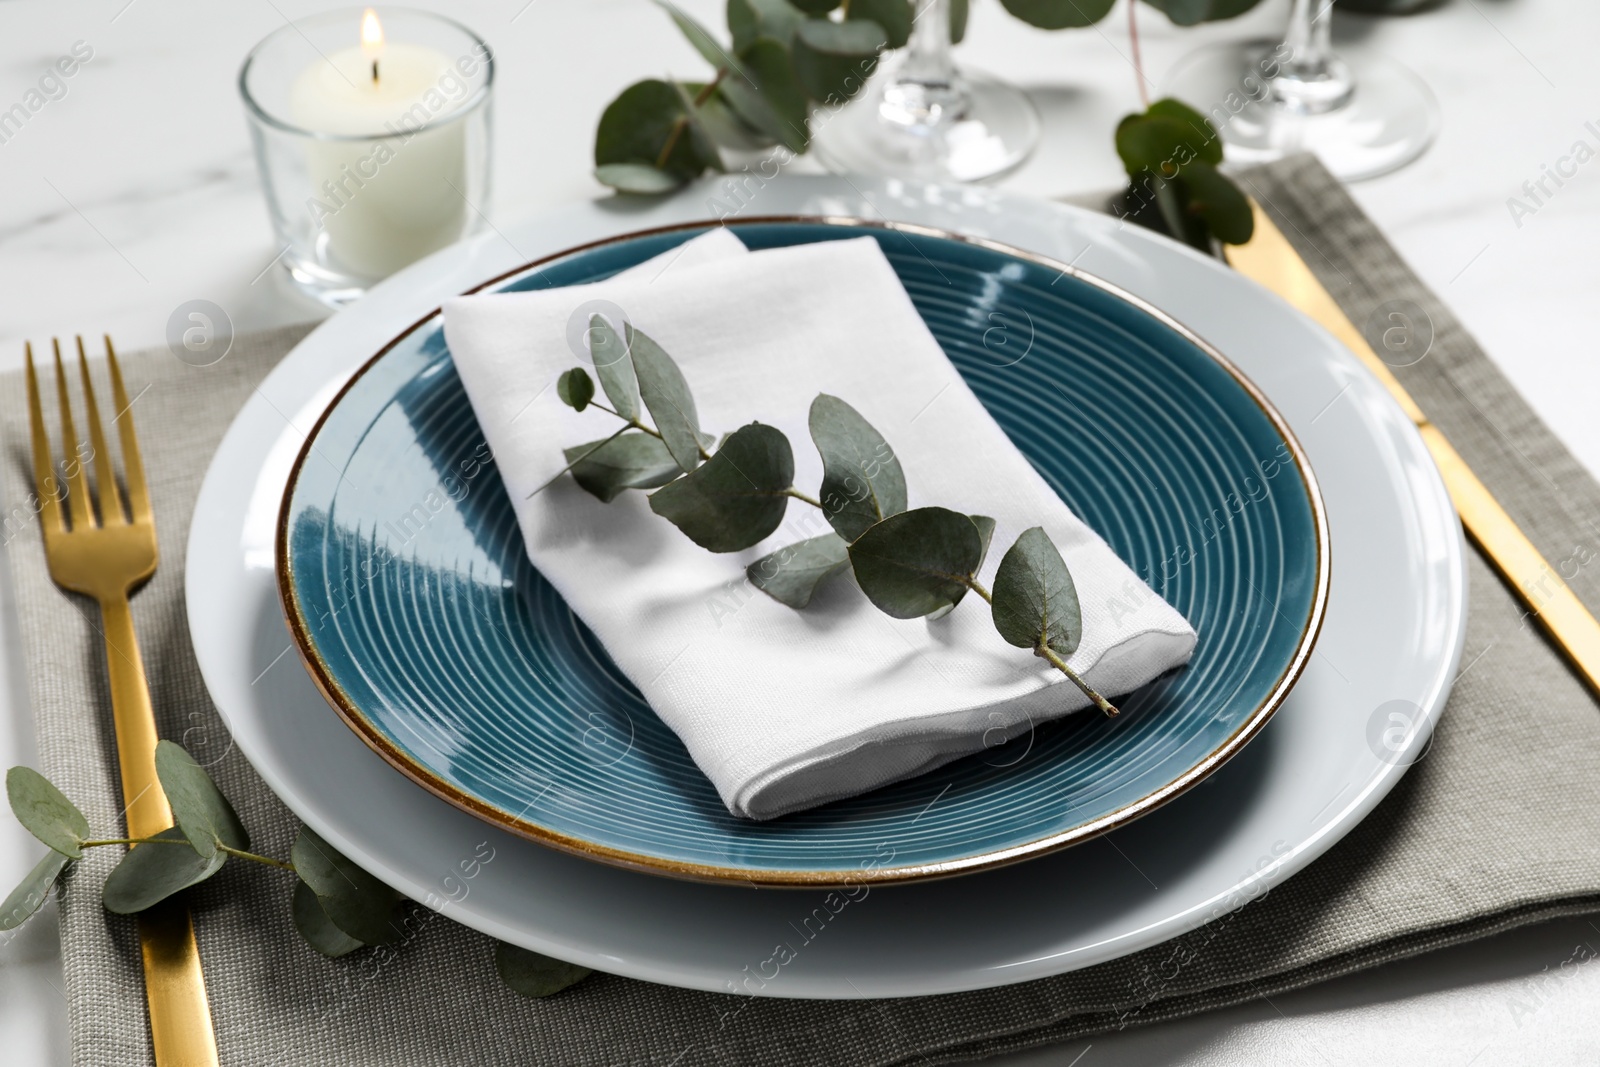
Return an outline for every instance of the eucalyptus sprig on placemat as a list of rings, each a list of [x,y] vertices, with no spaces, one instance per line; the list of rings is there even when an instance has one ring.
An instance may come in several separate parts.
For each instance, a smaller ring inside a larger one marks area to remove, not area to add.
[[[338,852],[308,827],[301,826],[287,861],[250,852],[250,837],[233,807],[208,774],[180,745],[164,740],[157,743],[154,763],[176,825],[149,838],[95,837],[84,814],[50,781],[29,767],[12,767],[5,777],[11,809],[24,827],[51,850],[0,905],[0,932],[18,927],[41,907],[60,873],[92,847],[128,847],[127,853],[109,875],[102,889],[102,903],[109,912],[134,915],[214,876],[231,858],[288,871],[298,876],[289,902],[294,926],[305,941],[322,955],[335,959],[365,947],[394,943],[403,936],[405,899]],[[509,987],[526,996],[545,997],[584,979],[592,971],[504,943],[496,943],[496,971]]]
[[[977,580],[995,527],[994,519],[933,506],[908,510],[903,466],[885,439],[849,403],[827,394],[818,395],[809,409],[809,430],[823,462],[823,480],[815,497],[794,486],[794,452],[785,434],[771,426],[752,421],[721,440],[702,430],[693,396],[677,363],[648,335],[625,322],[621,336],[604,316],[593,315],[589,331],[592,363],[609,406],[597,400],[594,381],[583,367],[570,368],[556,381],[559,398],[579,413],[592,407],[623,421],[609,437],[565,449],[566,468],[581,488],[608,503],[627,490],[653,489],[648,505],[700,546],[714,552],[736,552],[758,544],[779,529],[792,499],[820,510],[832,531],[786,546],[748,565],[750,583],[788,607],[805,608],[821,583],[848,568],[875,607],[896,619],[943,616],[972,591],[990,604],[993,622],[1001,638],[1042,658],[1065,676],[1108,716],[1118,711],[1066,663],[1081,639],[1081,612],[1072,575],[1059,552],[1040,526],[1026,530],[1000,560],[992,591]]]

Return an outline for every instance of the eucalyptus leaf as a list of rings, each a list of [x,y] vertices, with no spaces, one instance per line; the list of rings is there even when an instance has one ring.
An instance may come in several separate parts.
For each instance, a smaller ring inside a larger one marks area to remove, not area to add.
[[[973,569],[974,575],[980,572],[990,547],[995,526],[995,520],[989,517],[980,515],[970,515],[969,518],[978,530],[982,546],[978,562]],[[956,605],[952,603],[927,615],[926,620],[933,621],[942,618],[954,610]]]
[[[1063,658],[1070,655],[1078,646],[1081,635],[1081,613],[1074,582],[1060,553],[1040,526],[1024,531],[1002,559],[996,574],[992,594],[992,617],[997,630],[1005,640],[1016,646],[1031,649],[1046,647]]]
[[[1225,176],[1208,164],[1196,161],[1181,169],[1179,179],[1188,195],[1187,211],[1203,220],[1212,235],[1227,244],[1240,245],[1248,242],[1253,234],[1254,220],[1250,202],[1240,190]]]
[[[246,851],[250,844],[248,833],[230,803],[203,768],[179,745],[169,740],[159,740],[154,757],[158,779],[170,805],[175,822],[200,857],[209,858],[220,845]]]
[[[809,410],[809,429],[823,462],[824,475],[819,495],[824,514],[837,533],[847,541],[853,541],[869,527],[887,517],[905,510],[907,502],[906,484],[900,462],[884,438],[849,404],[829,394],[818,394]]]
[[[37,911],[48,897],[51,886],[70,860],[64,853],[52,850],[44,855],[23,880],[0,904],[0,931],[8,931],[17,928]]]
[[[969,515],[970,519],[979,532],[982,547],[978,563],[974,569],[974,573],[978,572],[982,567],[990,546],[997,521],[990,517],[981,515]]]
[[[949,22],[949,31],[951,44],[959,44],[964,38],[969,17],[969,0],[948,0]]]
[[[658,343],[641,331],[625,324],[627,348],[638,383],[640,394],[669,452],[684,472],[693,472],[700,463],[701,435],[695,404],[686,380],[677,364]]]
[[[707,133],[721,146],[738,151],[755,151],[775,145],[776,140],[736,111],[725,94],[721,85],[706,98],[698,109],[698,116]],[[695,94],[703,92],[706,86],[686,82],[685,89]]]
[[[698,176],[711,163],[698,153],[694,137],[686,136],[688,119],[687,109],[679,90],[673,84],[657,79],[647,79],[627,87],[603,112],[597,128],[594,159],[597,168],[612,164],[639,164],[657,169],[682,181]]]
[[[849,563],[848,544],[835,533],[828,533],[780,549],[750,564],[746,569],[747,576],[753,585],[779,602],[796,609],[803,609],[809,604],[817,589],[825,580],[844,569]]]
[[[1198,142],[1202,139],[1192,136],[1188,125],[1173,118],[1144,115],[1130,115],[1120,122],[1115,133],[1115,147],[1129,175],[1142,171],[1149,171],[1171,179],[1186,162],[1199,158]]]
[[[727,68],[733,64],[733,58],[707,29],[670,0],[655,0],[658,6],[665,10],[683,35],[701,56],[715,69]]]
[[[982,536],[970,517],[941,507],[926,507],[894,515],[869,528],[849,546],[850,561],[858,584],[871,601],[881,610],[895,618],[906,619],[925,616],[961,602],[983,553]]]
[[[334,924],[314,891],[303,880],[296,883],[292,899],[292,917],[296,930],[313,949],[328,958],[338,958],[364,946],[362,942],[348,935]]]
[[[73,859],[81,858],[80,844],[89,838],[90,829],[87,819],[71,801],[43,776],[29,767],[17,766],[6,772],[6,787],[10,805],[19,822],[40,841],[58,853]]]
[[[885,32],[888,49],[899,49],[906,45],[910,36],[914,17],[911,4],[906,0],[852,0],[848,8],[847,20],[867,20],[877,23]]]
[[[667,484],[683,472],[659,438],[641,431],[629,431],[618,436],[565,449],[564,453],[574,479],[580,487],[605,502],[610,502],[627,489],[651,489]]]
[[[1015,17],[1035,27],[1048,30],[1085,27],[1101,21],[1110,11],[1117,0],[1001,0],[1002,6]]]
[[[117,914],[136,914],[187,888],[204,881],[221,869],[228,857],[221,850],[213,850],[209,856],[203,856],[194,849],[181,829],[172,826],[154,835],[155,841],[133,846],[108,876],[102,890],[102,904],[108,910]]]
[[[841,5],[842,0],[787,0],[792,6],[808,15],[815,16],[823,16],[836,9]]]
[[[366,944],[384,944],[396,940],[400,933],[398,910],[401,897],[391,889],[346,858],[308,827],[302,826],[291,850],[291,859],[297,873],[316,895],[330,921],[344,933]]]
[[[1151,6],[1164,13],[1176,26],[1193,26],[1204,22],[1224,20],[1236,17],[1250,10],[1259,4],[1262,0],[1144,0]]]
[[[1174,98],[1163,98],[1148,105],[1147,114],[1153,117],[1173,120],[1185,126],[1189,137],[1188,143],[1195,151],[1198,159],[1214,166],[1222,165],[1224,155],[1223,142],[1209,118],[1190,106]]]
[[[741,53],[759,37],[769,37],[787,49],[799,24],[805,21],[805,15],[787,0],[728,0],[726,17],[736,51]]]
[[[595,392],[594,381],[582,367],[576,367],[564,372],[559,376],[557,383],[558,398],[564,403],[579,412],[583,411],[593,398]]]
[[[1175,180],[1160,179],[1154,186],[1156,206],[1167,233],[1174,238],[1189,244],[1199,250],[1209,253],[1211,246],[1211,237],[1200,217],[1187,211],[1187,191]]]
[[[789,441],[778,429],[756,422],[734,431],[712,457],[697,469],[657,490],[648,498],[653,511],[677,525],[695,543],[713,552],[739,551],[756,544],[776,530],[785,513],[794,472],[794,460]]]
[[[548,997],[582,981],[593,973],[592,969],[569,963],[503,942],[496,942],[495,965],[502,982],[514,991],[526,997],[539,998]]]
[[[742,76],[729,76],[718,89],[734,113],[755,128],[795,153],[804,153],[809,145],[808,107],[805,94],[798,81],[788,48],[773,38],[762,36],[741,50]]]
[[[838,104],[852,98],[862,87],[875,69],[878,55],[887,44],[887,35],[882,27],[873,21],[855,20],[841,22],[813,19],[802,24],[796,33],[792,49],[793,66],[799,84],[809,97],[820,102]]]
[[[622,192],[647,195],[669,192],[685,184],[687,178],[660,170],[651,165],[640,163],[614,163],[597,166],[594,172],[595,179],[609,187]]]
[[[628,421],[637,420],[641,412],[639,387],[632,359],[624,340],[605,317],[596,313],[590,317],[588,336],[591,361],[602,388],[618,415]]]
[[[1147,171],[1169,178],[1191,162],[1198,161],[1216,165],[1221,163],[1223,155],[1222,142],[1208,118],[1193,109],[1173,99],[1163,99],[1151,105],[1147,112],[1128,115],[1119,123],[1115,135],[1116,149],[1129,175]]]

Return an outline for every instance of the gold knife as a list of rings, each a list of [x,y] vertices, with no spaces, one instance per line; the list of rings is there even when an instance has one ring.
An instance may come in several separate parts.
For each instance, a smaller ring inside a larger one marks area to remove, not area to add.
[[[1437,465],[1467,533],[1596,694],[1600,696],[1600,622],[1591,614],[1438,429],[1434,426],[1258,203],[1253,203],[1255,231],[1247,245],[1227,247],[1227,260],[1236,270],[1272,291],[1324,327],[1351,350],[1388,390],[1418,429]]]

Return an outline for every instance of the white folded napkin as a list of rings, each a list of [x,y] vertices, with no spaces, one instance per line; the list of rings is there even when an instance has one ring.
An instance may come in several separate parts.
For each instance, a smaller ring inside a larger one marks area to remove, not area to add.
[[[604,438],[621,424],[603,411],[573,412],[556,397],[556,376],[584,360],[572,350],[594,308],[618,313],[660,343],[685,372],[705,431],[719,436],[757,419],[786,433],[794,449],[797,487],[815,494],[822,466],[806,426],[809,406],[820,391],[852,404],[885,438],[903,463],[911,507],[937,505],[997,520],[984,580],[1023,529],[1040,524],[1065,556],[1079,590],[1085,635],[1070,664],[1108,697],[1124,693],[1187,661],[1197,638],[1185,619],[1151,591],[1063,504],[978,402],[930,334],[875,240],[864,238],[750,252],[726,230],[716,230],[608,281],[585,286],[453,299],[444,305],[446,339],[519,518],[530,557],[678,736],[734,814],[763,820],[885,785],[993,745],[1088,703],[1063,676],[996,633],[986,604],[974,594],[943,619],[899,621],[874,609],[846,573],[829,581],[804,611],[786,607],[750,586],[744,565],[784,545],[828,531],[819,511],[795,501],[777,533],[743,553],[713,554],[694,544],[634,490],[604,504],[565,477],[529,498],[564,467],[563,448]]]

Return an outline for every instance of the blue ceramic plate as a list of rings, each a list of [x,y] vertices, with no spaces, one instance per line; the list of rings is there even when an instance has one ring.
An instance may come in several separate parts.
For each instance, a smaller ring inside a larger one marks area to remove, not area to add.
[[[1007,863],[1083,841],[1151,810],[1211,773],[1260,730],[1298,677],[1318,634],[1328,590],[1328,538],[1319,495],[1299,447],[1265,399],[1218,354],[1162,314],[1082,272],[1013,249],[911,227],[831,219],[762,219],[734,224],[737,235],[754,249],[871,235],[878,240],[928,325],[984,404],[1062,498],[1199,631],[1191,664],[1120,700],[1121,717],[1080,714],[910,781],[762,824],[731,817],[687,753],[526,557],[512,509],[497,480],[435,314],[409,329],[363,367],[326,411],[298,458],[280,515],[277,574],[287,616],[306,665],[332,706],[369,746],[422,786],[487,820],[538,841],[608,862],[684,877],[775,885],[812,885],[946,876]],[[487,285],[491,292],[595,282],[671,248],[707,228],[698,224],[625,236],[561,254]],[[1027,360],[1000,359],[984,334],[999,325],[1030,348]]]

